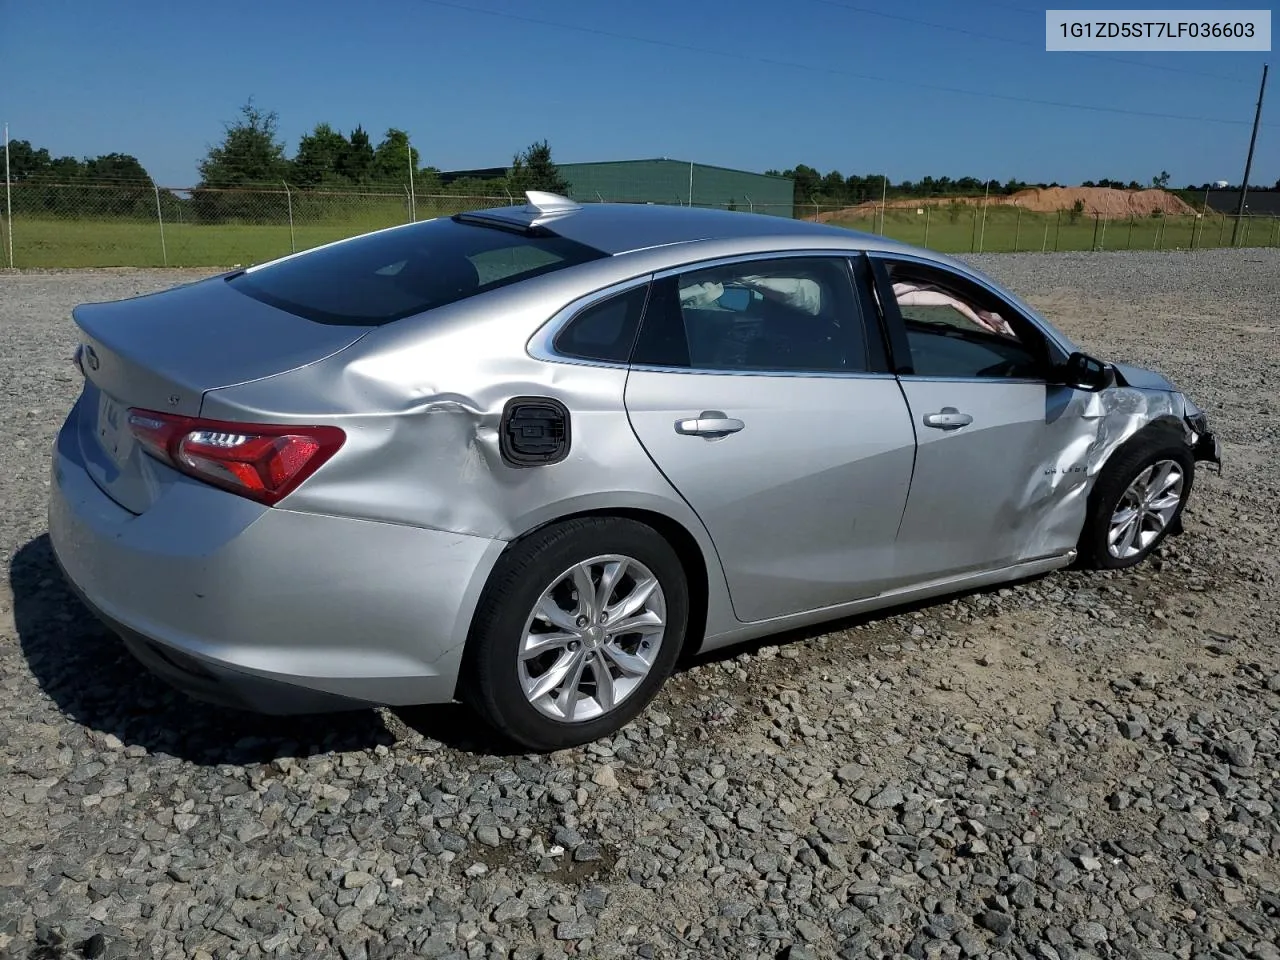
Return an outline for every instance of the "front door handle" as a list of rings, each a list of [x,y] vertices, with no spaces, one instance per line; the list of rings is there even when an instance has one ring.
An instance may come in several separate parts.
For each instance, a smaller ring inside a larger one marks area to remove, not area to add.
[[[682,435],[701,436],[711,439],[723,437],[741,430],[746,426],[742,420],[728,417],[723,411],[702,411],[696,418],[686,418],[675,421],[675,432]]]
[[[973,416],[959,412],[955,407],[943,407],[940,412],[928,414],[923,417],[924,425],[935,428],[947,430],[957,429],[973,423]]]

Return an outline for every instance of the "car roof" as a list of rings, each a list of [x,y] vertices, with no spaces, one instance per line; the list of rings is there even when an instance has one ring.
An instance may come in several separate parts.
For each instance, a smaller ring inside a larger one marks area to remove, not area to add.
[[[564,197],[530,191],[528,204],[472,211],[461,215],[459,219],[500,224],[528,229],[538,227],[614,256],[660,246],[697,241],[763,237],[790,238],[835,237],[859,247],[876,248],[886,246],[882,237],[809,221],[755,213],[659,204],[609,203],[578,204]]]

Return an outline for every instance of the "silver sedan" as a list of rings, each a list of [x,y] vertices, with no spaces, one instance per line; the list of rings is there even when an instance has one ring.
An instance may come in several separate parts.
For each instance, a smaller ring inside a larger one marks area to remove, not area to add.
[[[268,713],[465,700],[505,735],[531,749],[557,749],[613,733],[643,710],[683,654],[1080,563],[1111,569],[1140,563],[1180,522],[1198,462],[1221,460],[1204,413],[1159,374],[1088,357],[1026,304],[962,263],[878,237],[768,216],[643,205],[577,204],[534,192],[525,204],[392,228],[145,297],[76,308],[83,390],[56,440],[49,517],[52,545],[70,583],[144,665],[199,699]]]

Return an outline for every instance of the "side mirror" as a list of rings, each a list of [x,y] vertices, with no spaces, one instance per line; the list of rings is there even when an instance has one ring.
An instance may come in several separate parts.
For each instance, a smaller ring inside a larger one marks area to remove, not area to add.
[[[1109,364],[1079,352],[1073,352],[1060,370],[1062,383],[1073,388],[1094,392],[1098,392],[1114,384],[1114,370]]]
[[[736,312],[744,312],[750,307],[752,300],[752,292],[749,288],[738,286],[726,286],[716,304],[726,310]]]

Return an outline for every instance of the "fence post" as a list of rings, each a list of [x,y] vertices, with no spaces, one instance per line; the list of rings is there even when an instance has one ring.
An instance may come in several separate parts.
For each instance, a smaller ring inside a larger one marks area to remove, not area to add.
[[[928,245],[928,240],[931,216],[932,205],[926,204],[925,210],[926,220],[925,222],[924,237],[922,246],[927,247]]]
[[[754,207],[753,202],[749,196],[744,194],[744,196],[749,206],[749,212],[754,212]]]
[[[1221,248],[1223,239],[1223,233],[1225,229],[1226,218],[1226,214],[1223,212],[1220,224],[1219,238],[1217,245]]]
[[[1129,218],[1129,227],[1127,235],[1126,250],[1132,249],[1132,237],[1135,219],[1132,215]]]
[[[414,167],[413,150],[410,139],[406,135],[406,142],[408,158],[408,172],[410,203],[410,214],[411,222],[416,222],[416,186],[414,180]]]
[[[1047,248],[1047,239],[1050,225],[1046,217],[1044,233],[1042,244],[1042,253],[1046,252]]]
[[[153,180],[153,188],[155,195],[156,207],[159,226],[163,263],[167,268],[167,250],[164,232],[164,228],[160,196],[157,184]]]
[[[6,207],[7,239],[7,245],[9,268],[14,270],[13,234],[12,219],[11,187],[9,157],[9,146],[8,123],[4,125]]]
[[[1059,248],[1060,223],[1062,210],[1058,209],[1055,228],[1055,252],[1058,252]]]
[[[296,253],[296,246],[293,215],[291,198],[291,194],[287,182],[282,179],[282,184],[286,192],[291,244],[291,252]]]
[[[1097,250],[1098,246],[1098,237],[1099,215],[1095,213],[1095,227],[1091,244],[1091,250]]]
[[[1021,211],[1021,207],[1017,206],[1017,210],[1015,230],[1015,236],[1014,251],[1015,253],[1019,252],[1020,229]]]

